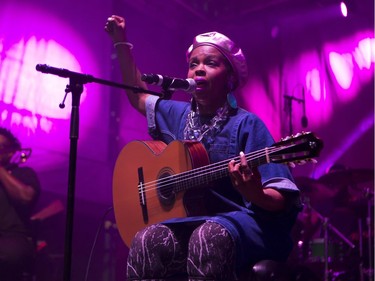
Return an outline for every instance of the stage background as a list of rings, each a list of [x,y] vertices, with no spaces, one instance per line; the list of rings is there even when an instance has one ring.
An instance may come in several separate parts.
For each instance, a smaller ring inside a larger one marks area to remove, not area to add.
[[[68,186],[69,156],[70,149],[71,93],[67,96],[65,108],[60,108],[69,79],[35,71],[36,64],[43,64],[91,75],[95,77],[121,83],[118,66],[112,44],[104,29],[106,18],[114,13],[126,17],[129,41],[134,44],[133,52],[142,73],[155,73],[184,78],[187,72],[185,53],[196,34],[211,31],[219,31],[229,36],[242,47],[249,64],[249,78],[247,84],[237,95],[239,106],[260,115],[276,139],[303,131],[312,131],[324,141],[324,148],[316,164],[307,164],[293,169],[294,176],[318,179],[336,162],[353,169],[374,170],[374,68],[375,52],[373,0],[350,1],[348,17],[341,16],[337,1],[244,1],[175,0],[157,1],[133,0],[91,1],[2,0],[0,6],[0,124],[12,130],[26,148],[32,148],[32,154],[26,164],[36,169],[41,180],[43,191],[38,209],[42,209],[55,200],[60,200],[65,205]],[[88,280],[122,280],[127,250],[119,238],[113,225],[113,212],[108,210],[112,205],[112,174],[115,161],[122,147],[130,141],[149,139],[144,118],[128,105],[123,90],[95,83],[87,83],[81,98],[75,197],[72,280],[83,280],[97,229],[105,219],[109,228],[98,235],[98,244],[94,250]],[[48,219],[41,232],[49,242],[48,256],[52,253],[53,273],[61,279],[62,255],[64,244],[65,212]],[[186,100],[191,99],[187,93],[174,93],[173,99]],[[305,113],[309,123],[302,127],[303,107],[302,98],[305,97]],[[293,97],[292,108],[287,102],[286,96]]]

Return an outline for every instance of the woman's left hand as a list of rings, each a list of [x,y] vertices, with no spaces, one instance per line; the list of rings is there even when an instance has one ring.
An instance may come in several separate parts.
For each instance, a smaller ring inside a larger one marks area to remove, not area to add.
[[[247,201],[252,203],[266,210],[271,211],[280,211],[284,209],[286,205],[286,201],[283,194],[277,190],[271,187],[263,188],[260,175],[257,169],[252,170],[249,166],[247,162],[245,154],[242,152],[240,152],[240,160],[238,164],[232,159],[228,164],[229,173],[232,181],[233,186]]]
[[[241,151],[239,155],[240,157],[240,162],[236,164],[235,160],[231,160],[228,164],[229,173],[233,186],[241,193],[245,192],[248,188],[262,188],[259,172],[256,170],[253,171],[249,166],[247,162],[245,154]]]

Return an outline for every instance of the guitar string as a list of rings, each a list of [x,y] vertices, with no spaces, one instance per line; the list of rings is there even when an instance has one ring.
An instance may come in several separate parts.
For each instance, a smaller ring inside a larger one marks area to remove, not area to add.
[[[156,203],[158,207],[158,202],[160,202],[158,193],[152,194],[147,193],[150,192],[159,188],[159,189],[163,189],[163,193],[164,195],[168,195],[169,192],[173,190],[175,186],[181,184],[182,181],[187,187],[192,186],[191,181],[193,181],[195,177],[196,178],[202,178],[202,174],[198,172],[195,173],[192,173],[192,176],[188,178],[184,178],[174,182],[176,183],[174,184],[168,184],[158,185],[154,185],[152,189],[150,187],[146,190],[145,191],[145,195],[149,211],[151,212],[152,210],[152,206],[155,206],[155,202]],[[211,168],[211,171],[204,174],[206,177],[210,176],[210,172],[212,174],[218,173],[218,170],[213,170],[213,172]],[[221,168],[219,172],[228,172],[226,164],[225,166]],[[264,163],[268,163],[265,160],[261,162]],[[142,204],[142,201],[140,200],[139,204]],[[165,187],[167,186],[170,185],[170,187],[166,188]],[[168,196],[165,196],[165,198],[168,198]],[[178,193],[177,191],[176,194]]]
[[[157,179],[143,184],[144,188],[149,188],[150,186],[152,187],[157,183],[160,187],[160,185],[169,181],[175,181],[175,177],[177,176],[182,178],[185,176],[189,176],[190,179],[191,174],[196,174],[200,172],[202,170],[204,170],[204,172],[209,172],[213,170],[216,171],[217,166],[225,165],[226,168],[228,164],[231,159],[227,159],[222,161],[221,161],[200,167],[194,168],[194,169],[182,172],[177,175],[175,174],[165,177],[161,179]],[[247,161],[252,160],[257,157],[259,158],[262,156],[266,155],[268,153],[263,153],[265,149],[262,149],[245,155]],[[241,159],[238,155],[237,157],[233,158],[233,160],[238,161]],[[270,151],[274,153],[275,150]]]
[[[161,179],[159,179],[145,183],[143,187],[148,190],[152,187],[154,187],[156,183],[159,188],[164,186],[162,184],[170,184],[170,182],[176,182],[176,176],[181,181],[188,177],[188,180],[191,180],[197,177],[201,177],[209,174],[219,172],[223,170],[227,170],[228,163],[229,163],[228,159],[222,161],[207,165],[202,167],[198,167],[194,169],[177,174],[174,174]],[[273,153],[278,151],[283,150],[283,148],[279,149],[278,147],[273,149],[269,149],[264,154],[264,149],[254,152],[245,155],[247,161],[257,160],[255,158],[267,155],[267,152]],[[240,157],[238,156],[232,159],[236,161],[240,161]],[[257,161],[261,164],[268,162],[261,162]],[[222,169],[220,171],[220,168],[224,168]],[[203,170],[203,173],[200,171]],[[219,167],[223,165],[223,167]]]
[[[224,171],[228,172],[227,171],[228,159],[205,166],[196,168],[192,170],[186,171],[181,173],[168,176],[164,178],[144,183],[143,187],[143,191],[145,192],[171,185],[170,189],[173,189],[173,187],[184,182],[188,183],[187,184],[197,178],[207,177],[213,174],[218,174]],[[283,150],[286,148],[273,147],[269,147],[269,148],[256,151],[245,155],[246,161],[251,161],[255,160],[256,156],[259,158],[268,154]],[[258,161],[259,165],[267,163],[267,159],[263,159],[263,161]],[[236,162],[241,158],[238,156],[233,158]],[[169,191],[169,189],[164,189],[165,192]],[[204,169],[203,173],[200,172]],[[146,199],[153,198],[150,197]],[[178,177],[178,180],[175,179]]]
[[[200,173],[195,173],[194,172],[195,176],[194,175],[186,180],[186,179],[187,178],[176,181],[175,180],[175,184],[169,184],[158,185],[153,188],[149,188],[145,190],[144,195],[146,199],[147,205],[148,210],[152,213],[153,211],[152,210],[156,208],[158,209],[160,205],[160,197],[159,193],[152,194],[148,193],[156,189],[161,188],[158,190],[162,190],[162,195],[164,195],[164,200],[168,200],[172,199],[172,201],[176,200],[176,196],[181,190],[188,189],[188,187],[196,186],[196,184],[192,184],[193,179],[190,178],[193,178],[202,177]],[[225,171],[227,173],[228,171],[226,166],[222,168],[221,169],[220,173],[221,172]],[[177,187],[181,188],[181,182],[186,185],[179,190],[174,188]],[[169,194],[173,189],[178,192],[174,192]],[[205,176],[209,176],[210,172],[209,172],[205,174]],[[142,205],[142,200],[139,200],[140,205]],[[264,163],[268,163],[265,160],[261,162]],[[218,172],[214,171],[213,171],[214,174]],[[164,188],[167,186],[168,188]],[[169,188],[168,185],[170,186]]]

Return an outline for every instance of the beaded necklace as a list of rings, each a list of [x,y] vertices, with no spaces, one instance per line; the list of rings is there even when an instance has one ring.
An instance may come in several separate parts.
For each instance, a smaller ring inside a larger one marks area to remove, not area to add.
[[[221,107],[216,111],[216,115],[212,118],[209,123],[201,124],[201,119],[200,117],[198,105],[196,105],[196,110],[191,109],[187,117],[184,132],[184,139],[189,140],[195,140],[205,142],[209,144],[213,143],[215,137],[217,133],[221,131],[222,127],[227,120],[228,119],[231,106],[226,102],[223,107]]]

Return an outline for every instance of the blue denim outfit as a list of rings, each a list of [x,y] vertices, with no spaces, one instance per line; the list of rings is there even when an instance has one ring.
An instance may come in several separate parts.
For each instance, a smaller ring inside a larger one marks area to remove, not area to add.
[[[192,215],[186,218],[172,219],[162,223],[168,224],[191,223],[202,221],[213,221],[225,227],[230,233],[236,245],[236,263],[238,268],[252,264],[263,259],[286,260],[292,248],[292,241],[289,234],[297,215],[301,208],[301,204],[298,189],[294,183],[291,173],[286,165],[272,163],[259,166],[258,168],[264,188],[270,186],[286,194],[290,204],[288,209],[282,212],[272,212],[266,211],[246,201],[232,186],[230,179],[221,180],[219,184],[212,188],[195,189],[185,195],[188,199],[184,201],[186,210]],[[271,146],[274,141],[264,123],[255,115],[240,108],[235,110],[221,131],[216,135],[213,143],[203,142],[212,163],[237,157],[241,151],[247,153]],[[159,100],[154,96],[150,96],[146,102],[146,111],[150,135],[155,139],[163,141],[167,144],[174,140],[182,140],[187,116],[191,109],[191,103],[167,100]],[[205,206],[201,211],[198,206]],[[197,204],[200,199],[203,204]]]

